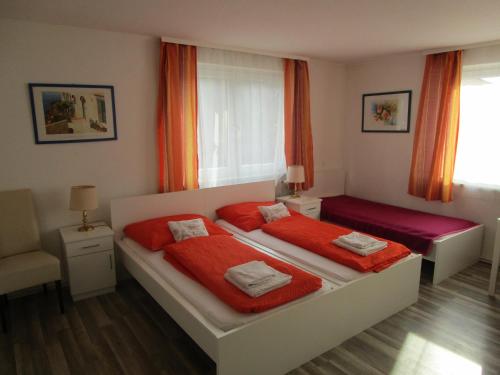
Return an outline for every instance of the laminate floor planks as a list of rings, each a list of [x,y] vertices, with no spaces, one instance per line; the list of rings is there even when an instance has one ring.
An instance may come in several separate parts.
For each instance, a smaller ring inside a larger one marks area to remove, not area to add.
[[[16,299],[10,301],[11,330],[8,335],[0,334],[0,374],[78,374],[105,375],[112,374],[215,375],[215,364],[163,310],[136,281],[130,280],[119,284],[117,292],[72,303],[66,295],[66,315],[59,314],[55,291],[46,296],[41,293]],[[432,285],[428,276],[422,276],[419,300],[416,304],[379,323],[291,372],[290,375],[347,375],[420,374],[424,375],[459,374],[470,375],[500,374],[500,294],[493,298],[486,295],[490,266],[484,263],[478,263],[436,286]]]

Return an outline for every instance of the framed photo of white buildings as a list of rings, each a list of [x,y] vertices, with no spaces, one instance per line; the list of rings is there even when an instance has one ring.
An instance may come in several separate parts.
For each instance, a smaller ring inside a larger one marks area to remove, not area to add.
[[[96,85],[56,84],[30,83],[29,87],[33,121],[35,140],[36,144],[117,140],[117,135],[114,96],[114,86]]]

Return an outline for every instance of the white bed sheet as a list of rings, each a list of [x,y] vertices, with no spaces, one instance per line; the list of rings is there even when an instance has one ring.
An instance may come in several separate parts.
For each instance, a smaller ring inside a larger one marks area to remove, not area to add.
[[[297,303],[312,297],[323,294],[335,288],[335,285],[323,278],[323,285],[321,289],[315,292],[301,298],[262,313],[250,313],[246,314],[238,312],[220,300],[206,288],[177,270],[168,262],[163,259],[163,251],[152,252],[146,249],[136,242],[128,238],[118,241],[121,248],[125,251],[131,252],[138,257],[150,267],[165,281],[185,298],[210,322],[223,331],[228,331]]]
[[[259,229],[248,232],[242,230],[224,220],[220,219],[215,223],[231,232],[247,238],[273,250],[277,253],[285,256],[308,267],[314,272],[318,272],[329,278],[333,281],[338,280],[345,282],[349,282],[367,275],[355,270],[297,246],[272,236]]]

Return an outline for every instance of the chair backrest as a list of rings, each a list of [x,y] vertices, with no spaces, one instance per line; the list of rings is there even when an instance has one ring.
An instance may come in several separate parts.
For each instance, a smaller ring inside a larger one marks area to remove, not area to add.
[[[40,236],[32,196],[31,190],[27,189],[0,192],[0,258],[2,258],[18,254],[40,249]]]

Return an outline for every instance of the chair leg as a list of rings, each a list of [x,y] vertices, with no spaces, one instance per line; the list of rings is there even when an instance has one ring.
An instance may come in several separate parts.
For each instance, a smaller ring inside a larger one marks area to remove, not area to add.
[[[6,311],[7,307],[5,303],[4,295],[3,294],[0,298],[0,311],[2,323],[2,328],[4,333],[7,333],[7,324]]]
[[[64,314],[64,305],[62,292],[61,281],[59,280],[58,279],[55,283],[59,301],[60,310],[61,314]]]

